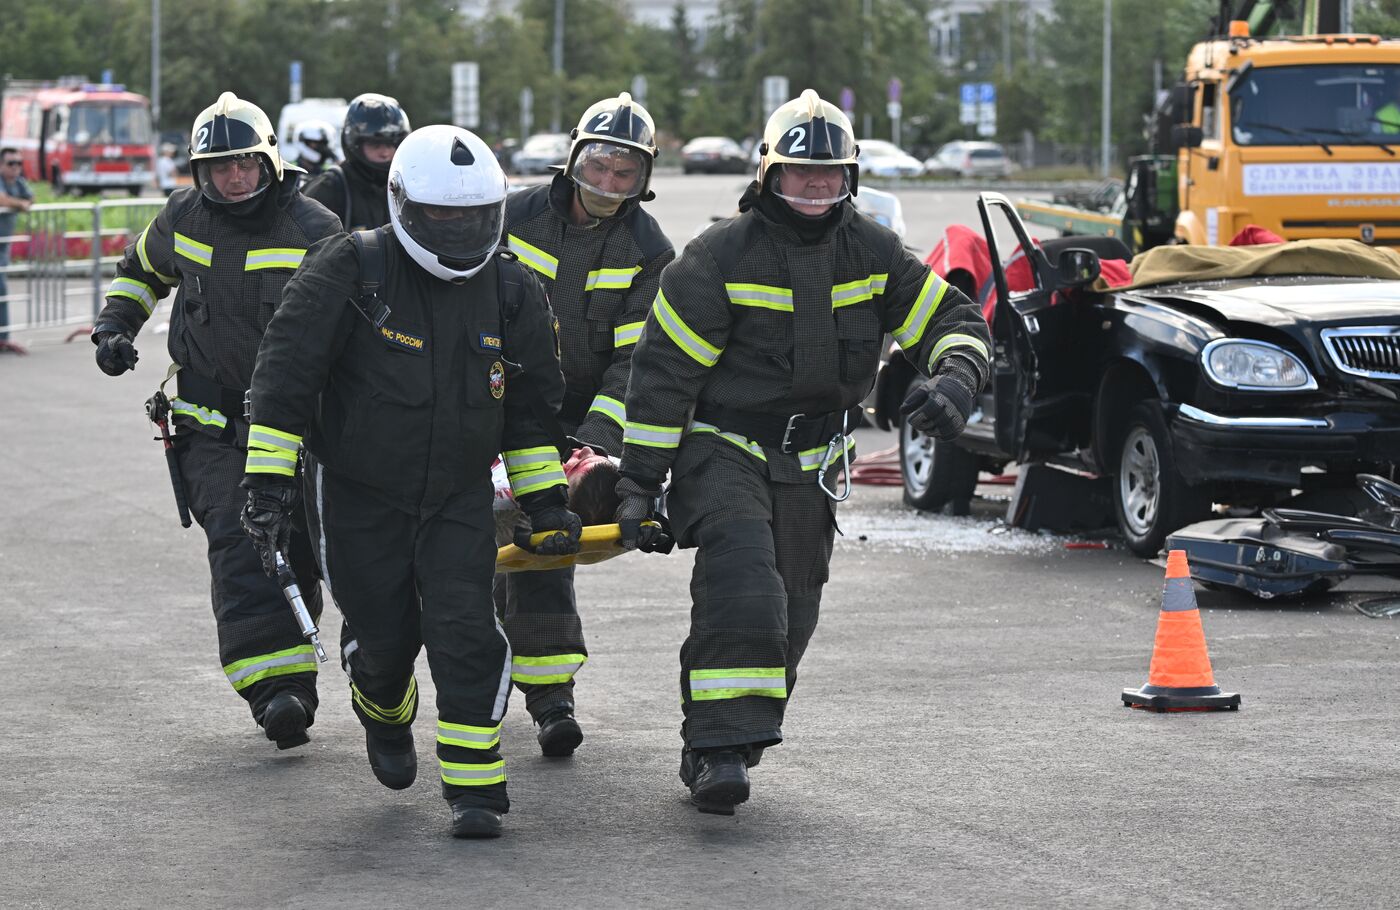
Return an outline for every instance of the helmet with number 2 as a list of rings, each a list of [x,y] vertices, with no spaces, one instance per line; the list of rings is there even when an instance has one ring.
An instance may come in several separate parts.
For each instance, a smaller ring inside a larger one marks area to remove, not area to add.
[[[799,97],[778,107],[770,117],[765,126],[757,176],[761,187],[766,187],[771,174],[775,176],[774,166],[784,164],[841,164],[846,166],[849,195],[857,195],[859,168],[857,161],[859,151],[849,119],[837,106],[821,99],[813,89],[805,89]]]
[[[224,205],[243,203],[262,193],[270,185],[283,180],[283,161],[276,147],[277,137],[270,120],[260,108],[230,92],[224,92],[215,103],[199,114],[192,127],[189,151],[193,180],[209,200]]]

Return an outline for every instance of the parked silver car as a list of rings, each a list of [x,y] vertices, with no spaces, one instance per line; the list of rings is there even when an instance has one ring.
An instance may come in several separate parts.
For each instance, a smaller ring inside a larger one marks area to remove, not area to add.
[[[571,141],[567,134],[540,133],[530,136],[525,143],[512,157],[512,166],[514,173],[522,175],[547,174],[552,166],[564,166],[567,162]]]
[[[1008,176],[1016,168],[1000,144],[992,142],[959,140],[947,143],[925,162],[926,172],[933,176],[972,178],[998,178]]]

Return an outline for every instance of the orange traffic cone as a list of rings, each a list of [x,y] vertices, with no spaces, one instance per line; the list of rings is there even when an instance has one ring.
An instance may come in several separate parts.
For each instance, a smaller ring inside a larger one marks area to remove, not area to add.
[[[1122,701],[1127,706],[1162,712],[1170,711],[1237,710],[1241,701],[1239,693],[1223,693],[1215,683],[1184,550],[1171,550],[1169,554],[1161,608],[1147,684],[1138,689],[1123,689]]]

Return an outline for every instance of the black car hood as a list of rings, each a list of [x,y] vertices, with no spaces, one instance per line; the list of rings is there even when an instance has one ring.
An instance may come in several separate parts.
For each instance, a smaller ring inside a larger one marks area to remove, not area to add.
[[[1400,324],[1400,281],[1309,276],[1305,277],[1258,277],[1217,281],[1201,284],[1178,284],[1136,289],[1130,293],[1160,304],[1194,312],[1209,320],[1283,327],[1312,323],[1338,324],[1362,322],[1369,324]]]

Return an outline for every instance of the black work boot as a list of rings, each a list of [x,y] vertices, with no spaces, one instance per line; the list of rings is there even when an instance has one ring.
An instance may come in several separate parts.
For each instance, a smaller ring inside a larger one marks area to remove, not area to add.
[[[749,799],[750,785],[745,756],[735,751],[712,751],[699,753],[683,752],[682,779],[690,777],[687,783],[691,791],[692,801],[702,813],[734,815],[734,806]]]
[[[456,838],[493,838],[500,837],[502,832],[502,813],[493,809],[476,804],[465,798],[460,798],[449,803],[452,814],[451,834]]]
[[[544,711],[536,720],[538,741],[544,756],[551,757],[567,757],[572,755],[583,739],[583,731],[574,716],[574,707],[572,703],[565,702]]]
[[[282,692],[273,696],[264,709],[261,722],[268,739],[274,741],[279,751],[305,745],[310,741],[306,731],[312,723],[312,712],[298,696],[291,692]]]
[[[372,771],[379,782],[390,789],[399,790],[409,787],[416,779],[417,759],[411,730],[406,729],[401,736],[389,737],[375,734],[366,728],[366,749]]]

